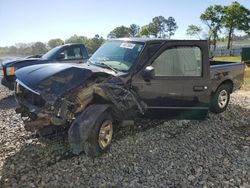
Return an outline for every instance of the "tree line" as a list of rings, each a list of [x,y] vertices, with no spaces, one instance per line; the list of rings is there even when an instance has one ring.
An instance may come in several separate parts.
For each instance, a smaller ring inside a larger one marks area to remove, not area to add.
[[[194,37],[200,39],[204,38],[209,40],[209,44],[214,46],[214,51],[216,48],[217,41],[223,41],[227,40],[227,48],[229,49],[232,45],[232,38],[236,38],[235,35],[235,31],[241,31],[245,32],[249,38],[250,34],[250,11],[242,5],[235,1],[227,6],[216,5],[210,6],[200,15],[200,19],[206,26],[208,30],[205,35],[205,37],[200,37],[203,30],[201,26],[193,25],[189,25],[186,31],[186,35]],[[167,19],[163,16],[155,16],[148,24],[141,26],[134,23],[127,27],[123,25],[115,28],[107,35],[107,38],[134,37],[148,37],[165,38],[170,39],[175,33],[178,28],[176,20],[170,15]],[[59,38],[49,40],[48,43],[38,42],[32,43],[30,44],[20,43],[10,47],[0,47],[0,54],[22,55],[22,56],[34,54],[43,54],[56,46],[69,43],[83,43],[87,48],[90,54],[94,53],[105,41],[105,39],[97,34],[92,38],[90,38],[83,36],[74,35],[67,39],[65,41]],[[227,36],[220,38],[219,34],[226,30]]]
[[[235,33],[235,31],[241,31],[245,32],[247,37],[249,37],[250,35],[250,10],[245,7],[239,3],[235,1],[230,4],[231,5],[225,6],[217,5],[209,6],[200,16],[201,21],[207,26],[208,30],[207,38],[214,47],[214,51],[216,49],[216,45],[218,40],[220,39],[219,34],[223,32],[221,31],[226,31],[226,35],[227,35],[224,39],[228,40],[227,41],[227,49],[231,48],[232,46],[233,37]],[[200,35],[203,29],[199,26],[193,25],[189,25],[186,31],[186,34],[200,39]]]
[[[65,41],[59,38],[49,40],[48,43],[38,42],[28,44],[24,43],[19,43],[14,46],[6,47],[0,47],[0,55],[8,55],[25,56],[37,54],[43,54],[47,52],[49,50],[57,46],[69,43],[82,43],[85,45],[89,52],[91,54],[95,52],[105,40],[102,36],[101,38],[97,33],[93,38],[88,38],[84,36],[82,36],[74,35],[67,39]]]
[[[19,43],[14,46],[6,47],[0,47],[0,55],[11,55],[26,56],[34,54],[44,54],[49,50],[57,46],[69,43],[84,43],[90,54],[94,53],[105,41],[105,39],[97,34],[93,38],[89,38],[82,36],[74,35],[67,39],[65,41],[59,38],[49,40],[48,43],[38,42],[33,43],[29,44],[23,43]],[[167,19],[162,16],[158,16],[153,18],[151,22],[147,25],[141,27],[135,24],[131,24],[130,27],[120,26],[115,28],[108,34],[107,38],[135,37],[146,36],[150,37],[151,36],[155,37],[170,38],[174,35],[175,32],[178,27],[174,18],[172,17],[167,18]]]
[[[115,28],[109,33],[107,37],[110,38],[130,37],[140,37],[144,36],[149,37],[166,38],[170,39],[175,33],[178,28],[177,24],[174,18],[170,16],[171,17],[166,18],[162,16],[155,16],[150,23],[141,27],[140,26],[136,24],[132,24],[128,27],[124,26],[123,25]]]

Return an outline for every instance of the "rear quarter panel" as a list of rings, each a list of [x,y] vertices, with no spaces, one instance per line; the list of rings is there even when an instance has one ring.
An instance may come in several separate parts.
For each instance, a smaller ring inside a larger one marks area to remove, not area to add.
[[[233,91],[237,90],[238,89],[242,86],[244,77],[244,73],[245,65],[242,63],[225,63],[224,61],[224,63],[216,65],[211,65],[210,68],[210,76],[211,80],[212,92],[215,92],[216,90],[221,84],[222,83],[226,81],[231,81],[233,84]]]

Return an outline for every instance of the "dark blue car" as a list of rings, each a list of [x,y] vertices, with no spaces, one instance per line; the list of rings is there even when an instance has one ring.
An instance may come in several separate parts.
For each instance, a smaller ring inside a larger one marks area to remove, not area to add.
[[[15,76],[15,72],[16,70],[27,66],[39,64],[54,63],[54,62],[59,63],[72,63],[76,64],[81,63],[85,63],[89,57],[88,52],[86,48],[83,44],[64,44],[66,45],[59,46],[52,49],[48,52],[40,57],[38,56],[31,56],[27,58],[18,60],[10,61],[6,61],[2,63],[3,73],[3,77],[1,81],[2,85],[6,86],[7,87],[11,90],[15,89],[14,88]]]

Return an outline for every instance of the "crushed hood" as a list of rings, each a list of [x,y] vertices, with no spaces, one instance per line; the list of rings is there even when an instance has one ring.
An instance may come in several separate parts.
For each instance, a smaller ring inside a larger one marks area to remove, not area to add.
[[[60,96],[74,88],[85,82],[88,78],[92,76],[93,71],[89,69],[81,67],[77,67],[69,64],[59,64],[53,63],[55,64],[45,64],[29,66],[21,69],[17,70],[15,74],[18,81],[27,87],[39,93],[42,97],[48,101],[53,101]]]

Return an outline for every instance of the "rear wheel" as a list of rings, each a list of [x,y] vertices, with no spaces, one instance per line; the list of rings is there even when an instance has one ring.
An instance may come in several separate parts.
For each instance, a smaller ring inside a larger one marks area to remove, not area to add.
[[[220,86],[219,87],[216,91],[212,97],[210,107],[210,111],[216,113],[221,113],[225,111],[228,105],[230,98],[230,93],[232,88],[231,86],[227,84],[224,84]]]
[[[92,131],[90,138],[86,141],[85,145],[84,150],[87,156],[94,157],[100,156],[103,153],[108,149],[112,141],[113,135],[113,122],[111,114],[107,111],[105,111],[97,120],[95,125]]]

